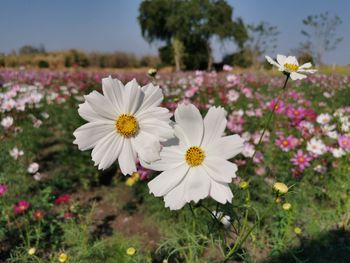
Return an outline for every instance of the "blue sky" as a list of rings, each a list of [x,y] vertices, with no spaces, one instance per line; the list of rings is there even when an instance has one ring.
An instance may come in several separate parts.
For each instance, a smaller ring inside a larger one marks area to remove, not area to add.
[[[0,7],[1,12],[0,21],[0,52],[9,52],[26,44],[38,45],[43,43],[47,50],[59,50],[71,48],[78,48],[89,51],[123,51],[132,52],[139,55],[148,54],[155,54],[160,43],[150,45],[142,38],[137,20],[138,10],[141,0],[8,0],[0,0]],[[292,1],[282,0],[227,0],[234,8],[234,16],[241,16],[246,23],[257,23],[261,21],[266,21],[273,25],[278,26],[280,33],[276,52],[288,54],[303,39],[300,33],[302,26],[302,19],[310,14],[317,14],[328,11],[341,17],[343,23],[339,28],[339,34],[344,38],[337,50],[325,55],[325,63],[350,64],[350,0],[296,0]],[[223,46],[215,43],[215,58],[220,58],[222,54],[234,52],[235,46],[227,44]]]

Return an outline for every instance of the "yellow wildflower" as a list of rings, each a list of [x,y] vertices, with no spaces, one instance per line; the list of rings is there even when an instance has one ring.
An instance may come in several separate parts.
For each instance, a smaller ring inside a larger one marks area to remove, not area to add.
[[[65,263],[68,259],[68,255],[66,253],[62,253],[58,256],[60,257],[58,258],[60,263]]]
[[[287,193],[288,192],[288,188],[286,184],[285,186],[285,184],[280,182],[276,182],[273,186],[273,188],[278,194],[282,195]]]
[[[132,256],[136,253],[136,249],[133,247],[129,247],[126,252],[128,254],[126,255]]]

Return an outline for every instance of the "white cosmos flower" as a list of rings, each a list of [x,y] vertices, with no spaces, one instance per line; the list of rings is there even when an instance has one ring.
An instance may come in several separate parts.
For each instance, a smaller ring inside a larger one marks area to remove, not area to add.
[[[149,188],[151,193],[158,197],[164,196],[165,206],[173,210],[180,209],[187,203],[192,201],[196,202],[209,196],[221,203],[231,202],[233,196],[230,188],[228,184],[236,177],[237,166],[227,160],[242,152],[244,140],[237,135],[234,135],[222,137],[226,126],[225,110],[220,107],[211,107],[203,120],[199,111],[193,104],[188,105],[179,105],[175,112],[175,119],[174,132],[179,141],[174,145],[163,147],[160,153],[161,159],[148,165],[144,164],[148,168],[163,172],[148,183]]]
[[[307,151],[311,152],[312,153],[317,156],[321,155],[327,152],[327,148],[326,146],[321,139],[318,139],[314,137],[308,142],[307,143]]]
[[[302,79],[306,78],[306,75],[300,73],[314,73],[318,71],[314,69],[309,69],[313,66],[310,62],[304,64],[300,66],[295,56],[289,56],[287,57],[283,55],[278,54],[277,57],[277,62],[270,57],[269,56],[265,56],[265,57],[269,63],[275,66],[281,71],[286,72],[284,73],[289,74],[291,79],[293,80]]]
[[[316,121],[320,124],[324,125],[328,124],[331,120],[331,118],[332,118],[330,114],[326,113],[321,113],[323,114],[318,115],[316,119]]]
[[[124,86],[119,80],[110,77],[102,79],[103,96],[95,90],[85,97],[86,101],[79,105],[79,115],[89,122],[75,130],[74,135],[77,139],[73,142],[77,144],[80,150],[85,150],[92,149],[92,159],[99,169],[106,169],[112,165],[114,161],[118,160],[121,171],[124,175],[133,173],[137,171],[135,163],[137,158],[150,162],[159,159],[160,142],[165,141],[173,137],[173,131],[169,123],[171,115],[168,110],[159,106],[163,99],[163,94],[161,89],[151,83],[141,88],[134,78]]]

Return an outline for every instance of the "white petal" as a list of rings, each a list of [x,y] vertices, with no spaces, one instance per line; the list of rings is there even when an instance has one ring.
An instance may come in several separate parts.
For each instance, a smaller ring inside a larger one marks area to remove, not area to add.
[[[188,202],[193,201],[197,203],[200,199],[204,199],[205,198],[209,195],[210,189],[211,181],[203,167],[199,166],[195,166],[197,167],[191,167],[188,172],[185,179],[184,178],[185,188],[185,198],[186,202]]]
[[[179,139],[179,145],[187,149],[189,147],[193,146],[189,140],[189,139],[186,135],[183,129],[183,128],[176,124],[174,126],[174,132],[175,136]]]
[[[298,69],[297,73],[298,72],[303,73],[308,73],[313,74],[317,72],[317,70],[315,69]]]
[[[141,165],[146,168],[149,169],[157,171],[162,171],[175,168],[176,167],[182,164],[185,164],[184,153],[180,148],[179,146],[171,146],[169,147],[164,147],[161,151],[160,153],[161,159],[157,161],[150,163],[146,163],[141,160]]]
[[[306,69],[312,67],[312,63],[308,62],[309,63],[306,63],[300,66],[299,69]]]
[[[125,175],[129,174],[130,176],[132,173],[137,171],[135,161],[136,163],[136,154],[131,144],[131,141],[128,139],[124,139],[123,147],[118,159],[119,165],[120,168],[123,174]]]
[[[144,93],[144,98],[142,104],[139,109],[138,111],[142,111],[142,110],[155,107],[160,105],[163,100],[164,97],[163,96],[162,90],[157,86],[155,86],[151,83],[147,84],[149,85],[144,86],[141,88]]]
[[[223,134],[225,130],[227,121],[225,117],[226,113],[226,111],[221,107],[211,107],[206,115],[204,119],[204,133],[203,140],[201,146],[205,147],[213,141],[221,137]]]
[[[265,57],[269,63],[277,67],[281,70],[282,70],[284,69],[280,66],[282,65],[280,65],[274,60],[270,57],[269,56],[265,56]]]
[[[150,118],[156,118],[163,121],[170,122],[170,119],[172,115],[169,111],[168,109],[160,107],[151,107],[151,108],[140,110],[134,115],[138,118],[137,119],[141,121],[142,120]]]
[[[294,80],[300,80],[306,78],[307,76],[296,72],[292,72],[290,75],[291,79]]]
[[[210,195],[211,197],[218,202],[224,204],[228,201],[230,204],[232,201],[233,195],[231,190],[229,186],[227,184],[223,183],[220,183],[213,181],[211,182]]]
[[[172,210],[176,210],[180,209],[186,204],[185,195],[185,186],[184,182],[183,182],[179,184],[167,194],[164,196],[165,206],[165,207],[169,207]]]
[[[117,116],[117,112],[116,111],[109,101],[101,94],[96,91],[94,91],[90,93],[91,94],[85,96],[85,98],[91,108],[99,115],[103,117],[114,121]]]
[[[232,182],[232,178],[236,178],[236,173],[238,169],[236,164],[235,164],[223,159],[215,157],[210,157],[212,158],[205,158],[204,163],[204,167],[207,172],[208,175],[214,180],[223,183],[230,183]]]
[[[184,164],[172,169],[164,171],[148,183],[148,186],[150,190],[150,193],[153,193],[157,197],[165,195],[180,183],[186,175],[189,169],[190,168],[186,165]]]
[[[123,113],[127,110],[124,108],[123,97],[124,85],[117,79],[112,79],[110,75],[108,78],[103,78],[102,81],[102,87],[104,95],[110,102],[116,110],[119,113]]]
[[[75,130],[73,134],[76,138],[73,143],[78,145],[79,150],[87,150],[93,148],[97,143],[97,142],[108,134],[112,132],[116,132],[114,130],[114,123],[109,121],[97,121],[99,122],[95,122],[87,123]]]
[[[244,139],[243,139],[238,135],[232,135],[228,136],[222,137],[213,142],[204,149],[207,157],[219,157],[224,159],[228,159],[232,158],[241,152],[242,152],[244,144]]]
[[[109,120],[97,114],[91,107],[87,102],[83,102],[85,103],[80,104],[78,110],[79,115],[84,119],[87,121],[92,121],[107,120]]]
[[[92,152],[92,159],[95,163],[95,165],[98,165],[98,169],[105,169],[109,168],[118,157],[122,148],[123,143],[123,139],[115,132],[112,132],[99,141],[96,145]]]
[[[143,120],[139,122],[140,130],[141,130],[150,134],[154,135],[160,141],[165,141],[175,136],[172,128],[169,123],[160,120],[155,118],[149,118]]]
[[[193,146],[200,146],[202,140],[203,134],[203,120],[199,111],[193,104],[186,105],[180,104],[177,108],[175,112],[175,120],[177,124],[181,127],[190,144]]]
[[[141,105],[144,98],[144,93],[141,89],[139,85],[135,79],[131,80],[133,81],[128,82],[125,86],[125,98],[128,103],[127,106],[127,113],[135,114]]]
[[[283,55],[279,54],[277,56],[277,61],[282,67],[286,62],[287,57]]]
[[[160,159],[160,153],[159,155],[161,145],[160,144],[157,137],[156,137],[141,130],[138,135],[134,138],[131,138],[132,143],[137,154],[139,158],[149,163]]]
[[[285,61],[285,63],[297,65],[299,65],[299,64],[295,56],[288,56]]]

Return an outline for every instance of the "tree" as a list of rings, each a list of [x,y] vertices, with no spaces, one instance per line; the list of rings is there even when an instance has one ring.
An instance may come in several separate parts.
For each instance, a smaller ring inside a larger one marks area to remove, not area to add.
[[[22,55],[41,54],[45,54],[46,52],[45,48],[43,44],[40,44],[39,47],[31,46],[33,45],[28,45],[22,46],[19,50],[19,54]]]
[[[174,59],[178,70],[183,61],[186,68],[190,70],[193,65],[203,65],[203,58],[205,61],[209,70],[212,64],[212,49],[210,43],[211,38],[216,37],[220,40],[233,39],[237,42],[242,42],[242,38],[246,37],[242,21],[236,22],[232,20],[232,7],[223,0],[153,0],[151,1],[143,1],[140,6],[139,11],[140,13],[138,19],[140,24],[142,35],[150,44],[156,41],[162,41],[166,43],[166,46],[172,46]],[[199,61],[195,62],[196,58]]]
[[[276,26],[273,26],[266,22],[261,22],[257,25],[251,24],[253,25],[248,25],[248,34],[249,36],[244,48],[251,50],[251,57],[253,65],[257,64],[258,61],[261,57],[263,55],[270,52],[274,52],[276,46],[277,38],[280,32],[278,30]]]
[[[339,25],[342,24],[342,20],[337,15],[331,15],[327,12],[317,15],[311,15],[303,20],[303,24],[305,28],[301,31],[302,35],[306,37],[306,41],[300,45],[305,46],[311,51],[316,63],[319,65],[323,65],[323,57],[325,53],[335,50],[338,44],[342,41],[342,37],[338,37],[336,32]]]
[[[276,26],[273,26],[266,22],[261,22],[256,25],[252,24],[247,26],[245,32],[242,33],[247,35],[247,37],[239,38],[242,41],[238,43],[239,50],[234,53],[226,55],[223,59],[223,63],[243,67],[249,67],[252,65],[257,65],[264,54],[275,51],[277,39],[279,32]],[[236,21],[243,24],[243,21]]]

